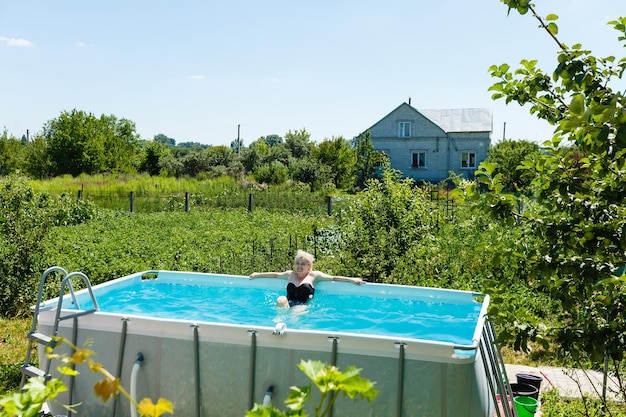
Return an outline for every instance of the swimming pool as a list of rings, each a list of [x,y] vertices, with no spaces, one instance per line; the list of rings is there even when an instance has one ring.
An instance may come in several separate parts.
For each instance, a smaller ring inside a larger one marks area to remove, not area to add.
[[[469,292],[380,284],[355,285],[350,283],[321,281],[316,287],[316,296],[307,306],[289,310],[275,308],[276,295],[284,294],[284,280],[170,271],[145,271],[92,287],[100,310],[60,324],[59,334],[80,344],[89,338],[99,361],[114,374],[116,369],[126,387],[138,352],[145,358],[137,377],[137,398],[166,398],[174,403],[176,416],[243,416],[253,403],[261,403],[268,385],[275,385],[273,405],[283,408],[290,385],[308,385],[308,379],[296,368],[300,360],[318,360],[341,367],[356,366],[364,377],[376,382],[379,395],[373,402],[340,398],[333,408],[337,416],[485,416],[494,414],[485,380],[485,372],[481,357],[476,354],[489,297]],[[130,415],[127,400],[104,404],[93,398],[92,387],[99,378],[81,369],[65,399],[81,403],[81,415]],[[45,301],[40,307],[39,320],[41,331],[52,331],[58,299]],[[91,309],[89,293],[83,291],[75,295],[81,309]],[[63,309],[72,310],[73,301],[70,297],[63,301]]]

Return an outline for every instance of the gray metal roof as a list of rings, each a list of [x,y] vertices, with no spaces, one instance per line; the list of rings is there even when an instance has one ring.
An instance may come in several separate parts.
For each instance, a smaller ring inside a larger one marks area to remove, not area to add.
[[[443,129],[446,133],[457,132],[492,132],[493,129],[492,110],[484,108],[464,108],[462,109],[435,109],[417,110],[423,115]]]

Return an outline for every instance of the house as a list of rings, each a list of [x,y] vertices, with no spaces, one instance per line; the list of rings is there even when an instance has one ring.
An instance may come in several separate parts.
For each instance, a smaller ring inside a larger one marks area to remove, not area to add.
[[[450,171],[469,179],[474,178],[474,173],[478,166],[487,156],[492,130],[492,113],[490,109],[475,108],[438,110],[418,110],[411,106],[410,103],[403,103],[375,124],[369,128],[371,142],[375,150],[384,152],[390,159],[391,167],[402,172],[405,177],[410,177],[418,181],[438,182],[447,179]]]

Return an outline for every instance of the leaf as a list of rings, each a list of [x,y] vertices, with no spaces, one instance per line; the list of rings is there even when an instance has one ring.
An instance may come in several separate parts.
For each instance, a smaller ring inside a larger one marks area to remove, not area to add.
[[[577,93],[579,94],[574,94],[570,103],[570,112],[573,114],[577,116],[582,116],[584,113],[585,107],[584,98],[583,94]]]
[[[141,416],[152,417],[159,417],[165,413],[173,414],[173,406],[171,402],[165,399],[161,398],[158,399],[157,404],[154,404],[150,398],[145,398],[138,404],[138,410]]]
[[[545,18],[546,21],[554,21],[558,19],[558,15],[554,14],[548,14]]]
[[[79,374],[79,372],[74,369],[70,368],[72,367],[63,366],[62,367],[58,367],[57,369],[62,375],[75,376]]]
[[[94,385],[94,392],[95,396],[101,398],[105,402],[112,396],[116,395],[119,391],[120,387],[120,382],[117,378],[113,380],[105,379],[98,382]]]
[[[288,397],[285,401],[286,406],[293,410],[302,410],[306,402],[309,398],[311,393],[311,387],[309,386],[300,387],[292,386],[288,395]]]

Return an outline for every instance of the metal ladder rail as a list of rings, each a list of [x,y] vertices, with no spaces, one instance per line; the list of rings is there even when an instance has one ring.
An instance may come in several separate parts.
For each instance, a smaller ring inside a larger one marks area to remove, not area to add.
[[[80,272],[74,272],[67,275],[63,280],[61,284],[60,294],[56,311],[52,337],[57,337],[60,322],[69,319],[75,319],[81,316],[93,313],[99,310],[99,307],[89,280],[85,274]],[[74,292],[71,282],[72,277],[78,277],[82,279],[89,293],[93,306],[91,309],[80,311],[80,306]],[[69,314],[61,315],[66,286],[67,286],[75,307],[78,311]],[[45,373],[49,374],[51,363],[50,359],[46,364]],[[73,332],[77,332],[77,322],[76,321]]]
[[[61,267],[56,266],[47,269],[42,275],[40,282],[39,290],[35,307],[33,320],[30,331],[27,336],[29,341],[24,363],[21,368],[22,376],[20,384],[20,389],[24,386],[27,377],[31,377],[36,376],[43,377],[45,381],[50,379],[50,369],[51,361],[48,360],[44,370],[30,364],[33,346],[35,342],[41,345],[47,345],[54,346],[55,342],[53,337],[57,336],[59,325],[61,320],[72,318],[95,312],[99,308],[89,280],[85,274],[78,272],[69,274]],[[57,303],[57,309],[55,321],[53,328],[53,335],[49,336],[38,331],[38,321],[45,283],[47,276],[52,272],[60,272],[64,277],[61,284],[60,294]],[[77,309],[80,309],[71,280],[74,276],[78,276],[82,278],[89,292],[94,308],[69,314],[62,317],[60,316],[66,287]]]
[[[499,345],[495,342],[496,336],[495,329],[491,321],[486,320],[483,327],[483,340],[493,380],[489,383],[494,399],[499,392],[500,396],[500,401],[506,417],[518,417],[516,408],[508,402],[513,400],[512,390],[509,382],[503,357]],[[497,415],[500,415],[500,410],[497,409]],[[498,408],[498,403],[496,400],[495,404]]]
[[[62,268],[57,266],[53,266],[44,271],[41,278],[35,308],[33,314],[33,319],[29,333],[27,334],[28,344],[24,362],[21,368],[22,375],[20,385],[20,389],[24,386],[27,376],[41,376],[47,381],[51,377],[40,369],[30,364],[31,357],[34,343],[37,343],[43,346],[52,342],[52,338],[48,336],[38,332],[38,320],[46,279],[49,274],[53,272],[60,272],[64,278],[67,276],[67,272]]]

